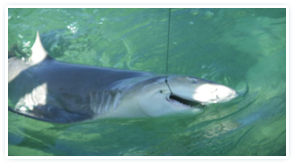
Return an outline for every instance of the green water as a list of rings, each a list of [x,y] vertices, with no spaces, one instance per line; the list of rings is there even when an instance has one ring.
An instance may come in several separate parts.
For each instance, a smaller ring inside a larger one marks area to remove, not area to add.
[[[222,83],[238,90],[243,90],[245,82],[249,87],[249,93],[229,103],[208,106],[202,114],[190,116],[171,116],[156,118],[124,119],[113,119],[95,120],[72,124],[54,124],[35,120],[8,112],[8,155],[80,155],[84,156],[115,155],[156,155],[220,156],[256,155],[275,156],[281,156],[286,155],[286,9],[172,9],[171,14],[170,42],[168,68],[168,74],[174,74],[200,77]],[[36,30],[40,31],[43,43],[50,56],[60,61],[133,70],[139,70],[162,74],[166,73],[166,52],[168,25],[168,9],[56,9],[8,9],[8,35],[9,49],[16,45],[22,50],[15,54],[21,56],[27,54],[34,41]]]

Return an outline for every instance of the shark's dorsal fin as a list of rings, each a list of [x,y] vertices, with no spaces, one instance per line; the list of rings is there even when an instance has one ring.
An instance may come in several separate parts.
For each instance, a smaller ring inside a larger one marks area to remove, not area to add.
[[[47,57],[47,53],[43,46],[40,38],[39,31],[37,31],[36,39],[35,40],[34,44],[31,49],[32,50],[32,54],[29,58],[28,60],[28,64],[33,65],[35,65],[41,62]]]

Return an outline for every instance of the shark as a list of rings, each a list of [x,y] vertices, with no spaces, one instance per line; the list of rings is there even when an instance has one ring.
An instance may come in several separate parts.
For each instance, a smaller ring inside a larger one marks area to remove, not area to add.
[[[197,113],[203,110],[204,106],[217,103],[222,103],[227,102],[235,98],[239,95],[235,90],[227,86],[208,80],[196,77],[176,75],[165,76],[141,71],[135,71],[84,65],[67,63],[55,60],[49,56],[42,44],[39,33],[37,32],[36,40],[31,48],[32,52],[31,56],[26,58],[12,57],[8,59],[8,97],[12,105],[8,107],[8,110],[25,116],[44,121],[58,123],[72,123],[91,119],[112,118],[125,118],[158,117],[168,115],[186,113]]]

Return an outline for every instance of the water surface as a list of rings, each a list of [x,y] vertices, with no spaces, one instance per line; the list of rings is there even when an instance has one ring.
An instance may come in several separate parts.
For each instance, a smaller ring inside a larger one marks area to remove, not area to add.
[[[192,156],[236,156],[240,155],[251,156],[281,156],[286,155],[286,9],[209,9],[171,9],[170,45],[169,49],[168,74],[186,75],[204,78],[222,83],[238,90],[242,90],[245,83],[249,86],[249,92],[244,96],[229,103],[208,106],[202,114],[190,116],[170,116],[157,118],[115,119],[94,120],[72,124],[56,124],[39,121],[8,112],[8,155],[80,155],[85,156],[132,155],[179,156],[183,155]],[[9,48],[18,45],[23,51],[16,54],[22,56],[27,54],[34,41],[36,30],[40,31],[43,43],[50,56],[60,61],[90,65],[144,71],[160,74],[166,74],[166,55],[168,27],[168,9],[47,9],[18,9],[8,9],[8,36]]]

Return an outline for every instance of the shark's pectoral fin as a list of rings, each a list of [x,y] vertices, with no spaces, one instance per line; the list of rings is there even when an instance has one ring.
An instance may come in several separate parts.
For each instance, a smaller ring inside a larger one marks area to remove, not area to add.
[[[15,113],[29,117],[43,121],[45,121],[55,123],[71,123],[81,121],[92,118],[92,114],[86,113],[84,113],[70,112],[51,105],[44,105],[40,106],[35,106],[32,110],[14,109],[8,106],[9,110]]]

